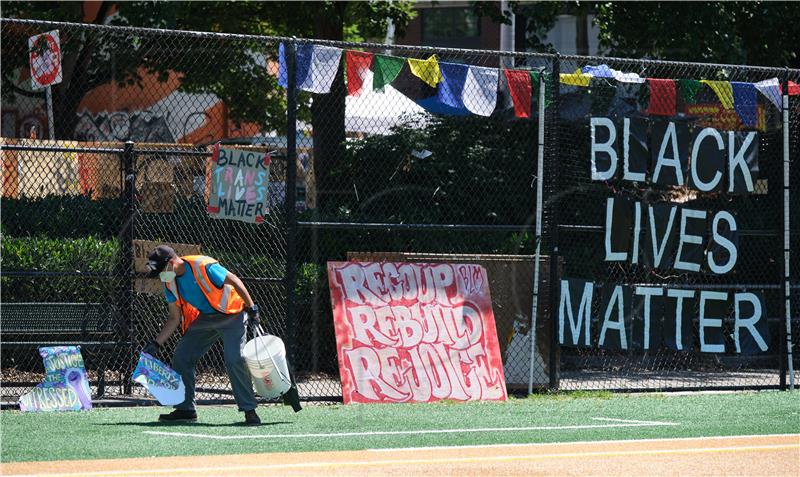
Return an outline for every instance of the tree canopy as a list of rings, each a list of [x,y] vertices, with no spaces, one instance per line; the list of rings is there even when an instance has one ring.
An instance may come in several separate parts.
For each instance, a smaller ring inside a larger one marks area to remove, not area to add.
[[[637,58],[642,57],[661,59],[784,67],[800,67],[798,40],[800,36],[800,9],[795,2],[749,2],[607,2],[597,4],[596,22],[600,30],[600,46],[611,55]]]
[[[800,67],[800,51],[797,40],[800,36],[800,9],[795,2],[756,1],[738,2],[574,2],[531,2],[509,1],[510,9],[525,23],[527,48],[534,51],[553,52],[553,45],[545,41],[559,14],[575,15],[579,18],[588,13],[594,13],[594,22],[598,29],[601,54],[622,57],[783,67]],[[508,18],[497,11],[496,2],[472,2],[473,8],[479,13],[489,15],[497,22],[509,22]]]

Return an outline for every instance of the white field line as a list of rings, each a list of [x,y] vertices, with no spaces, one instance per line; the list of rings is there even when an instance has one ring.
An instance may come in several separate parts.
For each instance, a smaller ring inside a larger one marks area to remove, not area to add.
[[[625,420],[608,418],[592,418],[593,420],[614,422],[610,424],[594,424],[559,426],[538,426],[520,427],[486,428],[436,429],[400,431],[382,431],[331,433],[281,434],[224,436],[207,434],[158,431],[143,431],[144,434],[163,436],[201,438],[215,440],[279,439],[296,438],[321,438],[396,435],[413,435],[488,432],[510,432],[529,431],[594,429],[632,427],[675,426],[680,424],[672,422]]]
[[[219,475],[228,475],[232,472],[292,469],[359,467],[391,466],[395,465],[406,466],[410,464],[444,464],[477,462],[483,464],[490,462],[561,459],[577,459],[653,455],[690,454],[728,452],[757,451],[761,452],[794,449],[800,449],[800,444],[791,444],[759,445],[679,449],[658,449],[618,451],[577,452],[530,455],[517,455],[450,457],[422,459],[395,459],[342,462],[336,461],[252,465],[167,468],[163,469],[104,471],[69,473],[19,474],[6,477],[57,477],[90,476],[94,477],[109,476],[145,476],[208,473],[209,472],[224,472]]]
[[[800,445],[800,434],[767,434],[745,435],[715,436],[691,437],[680,437],[616,440],[580,441],[556,442],[519,443],[499,444],[487,444],[444,446],[431,446],[396,448],[374,448],[365,450],[378,453],[385,452],[402,452],[407,451],[411,452],[429,450],[444,450],[478,448],[528,447],[557,446],[590,445],[598,445],[636,443],[661,442],[690,441],[702,441],[711,439],[720,440],[749,439],[777,437],[794,437],[798,438],[798,445]]]

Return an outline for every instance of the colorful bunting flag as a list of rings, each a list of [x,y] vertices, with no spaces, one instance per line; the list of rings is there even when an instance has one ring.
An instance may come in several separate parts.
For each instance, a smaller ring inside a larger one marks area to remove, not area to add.
[[[338,70],[342,50],[338,48],[309,44],[298,44],[296,48],[296,83],[299,89],[316,93],[328,93]],[[285,88],[288,86],[288,72],[285,54],[285,44],[279,43],[279,72],[278,81],[279,85]]]
[[[381,89],[386,85],[392,83],[399,74],[405,63],[405,59],[396,57],[383,55],[375,55],[373,61],[373,89],[376,90]]]
[[[463,100],[463,95],[467,74],[469,67],[463,64],[441,63],[439,65],[442,76],[442,80],[439,84],[438,93],[438,98],[441,103],[451,107],[466,110]]]
[[[726,81],[700,80],[700,82],[709,86],[714,92],[725,109],[733,109],[733,97],[732,88],[730,82]]]
[[[442,81],[442,75],[436,55],[433,55],[426,60],[408,58],[408,62],[411,72],[431,87],[436,87],[437,84]]]
[[[462,97],[464,104],[469,111],[477,115],[484,116],[490,116],[495,109],[497,98],[497,92],[499,76],[499,69],[493,68],[470,66],[468,68]]]
[[[312,57],[313,44],[300,44],[296,46],[295,64],[296,80],[295,84],[302,84],[306,79],[308,75]],[[288,88],[288,69],[285,56],[285,47],[284,43],[279,43],[279,71],[278,84],[284,88]]]
[[[373,58],[373,54],[365,52],[347,50],[346,53],[347,91],[349,96],[359,96],[364,86],[364,82],[372,66]]]
[[[636,73],[624,73],[616,70],[612,70],[613,78],[619,82],[626,83],[632,83],[641,84],[645,82],[644,78],[640,77],[640,75]]]
[[[303,82],[298,81],[300,89],[314,93],[328,93],[335,78],[339,68],[342,50],[338,48],[318,45],[312,45],[311,63],[306,78]]]
[[[417,102],[420,100],[436,96],[436,89],[428,84],[413,73],[408,63],[406,63],[399,73],[391,83],[392,87],[400,92],[407,97]]]
[[[781,87],[778,78],[773,78],[761,81],[754,84],[755,88],[780,110],[782,101],[781,98]]]
[[[676,85],[674,80],[670,79],[660,79],[648,78],[649,90],[649,99],[648,114],[652,115],[673,116],[676,114]]]
[[[588,74],[584,74],[579,68],[573,73],[569,74],[563,73],[560,74],[560,82],[564,84],[576,86],[588,87],[591,79],[593,76]]]
[[[581,73],[588,74],[596,78],[614,78],[615,71],[613,70],[605,64],[602,64],[598,66],[584,66],[580,71]],[[575,72],[578,73],[578,71]]]
[[[755,127],[757,122],[757,91],[754,84],[742,82],[731,82],[735,110],[741,121],[747,127]]]
[[[800,84],[798,84],[792,81],[788,81],[788,94],[791,96],[800,95]]]
[[[687,79],[681,79],[677,80],[683,95],[683,99],[685,104],[696,104],[696,97],[697,93],[702,85],[700,81]]]
[[[510,94],[514,105],[515,117],[528,118],[531,114],[531,99],[532,93],[531,72],[520,70],[514,70],[504,69],[506,79],[508,83]]]
[[[540,75],[540,71],[531,71],[530,73],[532,88],[532,93],[535,100],[536,104],[538,104],[539,93]],[[552,81],[551,77],[549,73],[544,73],[545,99],[545,109],[549,106],[552,100],[549,93],[549,90],[552,85],[551,81]]]

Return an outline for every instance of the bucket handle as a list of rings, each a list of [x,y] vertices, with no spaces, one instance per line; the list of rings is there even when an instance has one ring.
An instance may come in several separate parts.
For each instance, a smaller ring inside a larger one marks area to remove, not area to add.
[[[291,386],[291,381],[290,377],[284,375],[279,368],[270,354],[267,355],[272,363],[273,368],[277,371],[283,381]],[[266,334],[261,325],[254,328],[254,332],[255,338],[266,336]],[[256,360],[261,361],[259,354],[259,348],[260,347],[256,346]]]

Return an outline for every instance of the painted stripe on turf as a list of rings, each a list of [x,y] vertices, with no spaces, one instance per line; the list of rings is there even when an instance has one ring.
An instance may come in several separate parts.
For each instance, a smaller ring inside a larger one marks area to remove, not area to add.
[[[412,430],[406,431],[381,431],[334,433],[285,434],[259,435],[247,435],[225,436],[207,434],[158,431],[142,431],[146,434],[173,437],[181,437],[202,438],[216,440],[278,439],[292,438],[331,437],[348,437],[394,435],[413,435],[488,432],[509,432],[555,430],[572,430],[659,426],[675,426],[680,424],[672,422],[623,420],[608,418],[593,418],[594,420],[607,421],[613,421],[613,424],[594,424],[559,426],[540,426],[493,428]]]
[[[777,444],[734,447],[722,447],[679,449],[666,449],[564,453],[532,455],[514,455],[412,459],[371,460],[355,462],[315,462],[276,464],[202,467],[190,467],[146,470],[129,470],[42,474],[18,474],[7,477],[70,477],[79,475],[96,477],[107,476],[141,476],[187,474],[196,474],[200,472],[221,472],[288,469],[376,466],[384,466],[418,464],[438,464],[501,461],[534,460],[611,457],[651,455],[688,454],[727,452],[754,451],[766,452],[800,448],[800,444]]]
[[[429,446],[397,448],[373,448],[365,450],[378,453],[385,452],[437,450],[484,448],[523,447],[564,446],[602,444],[617,444],[638,443],[661,442],[690,441],[700,441],[712,439],[726,440],[745,439],[780,437],[796,437],[800,438],[800,434],[758,434],[754,435],[709,436],[695,437],[681,437],[617,440],[579,441],[556,442],[517,443],[497,444],[456,445],[452,446]]]

